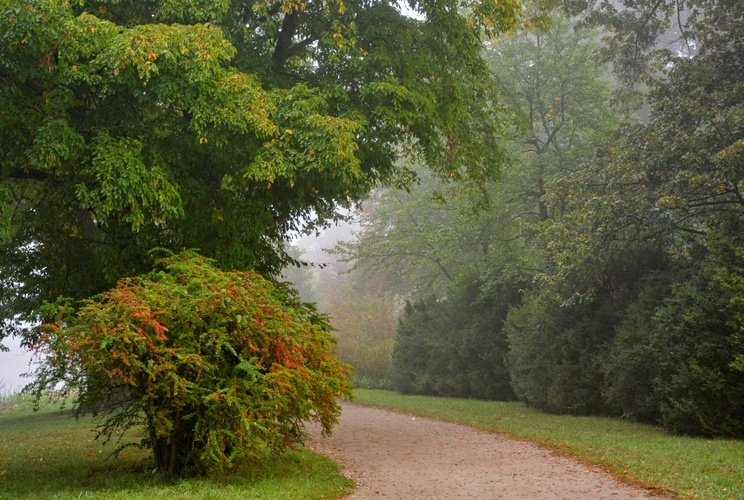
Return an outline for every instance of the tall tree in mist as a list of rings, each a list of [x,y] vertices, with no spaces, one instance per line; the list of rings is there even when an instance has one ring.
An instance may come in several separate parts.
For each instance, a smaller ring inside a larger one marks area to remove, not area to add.
[[[611,94],[605,67],[595,63],[593,57],[599,47],[592,41],[596,33],[574,29],[570,22],[556,14],[549,30],[522,33],[493,44],[485,51],[485,59],[505,101],[510,103],[512,112],[510,139],[505,143],[511,159],[496,182],[449,182],[426,175],[422,167],[421,182],[409,192],[389,190],[379,192],[362,215],[362,230],[357,241],[342,246],[359,267],[373,273],[386,273],[390,282],[406,293],[442,295],[448,287],[464,280],[493,274],[495,269],[508,269],[513,276],[522,265],[534,268],[535,262],[530,262],[535,226],[561,213],[561,203],[547,204],[545,186],[549,180],[556,181],[573,171],[593,154],[592,142],[607,135],[621,119],[609,109]]]

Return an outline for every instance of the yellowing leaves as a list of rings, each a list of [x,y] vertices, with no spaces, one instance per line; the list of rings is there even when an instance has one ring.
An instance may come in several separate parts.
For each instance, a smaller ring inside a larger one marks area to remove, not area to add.
[[[299,1],[295,0],[285,0],[282,2],[281,11],[284,13],[289,13],[297,11],[304,11],[307,7],[307,2],[300,0]]]
[[[99,431],[106,440],[127,428],[143,429],[139,422],[143,413],[149,421],[150,439],[185,444],[198,451],[192,455],[167,452],[171,449],[156,441],[151,445],[159,464],[176,474],[189,467],[208,467],[215,472],[230,464],[233,457],[224,454],[225,447],[239,452],[244,456],[261,456],[269,451],[280,450],[291,442],[298,420],[317,420],[328,433],[340,411],[336,398],[350,395],[348,368],[333,357],[334,343],[328,321],[307,304],[300,303],[297,295],[288,285],[271,282],[252,272],[223,272],[192,251],[177,255],[170,254],[157,260],[158,272],[120,281],[116,287],[91,299],[72,317],[65,317],[66,298],[45,306],[56,324],[44,329],[43,345],[50,355],[43,361],[51,367],[63,360],[75,359],[82,368],[64,380],[68,383],[75,376],[94,376],[98,385],[81,384],[81,406],[93,401],[111,401],[101,416]],[[126,388],[131,399],[124,404],[105,398],[109,387]],[[138,412],[126,412],[130,401],[137,405]],[[193,334],[182,335],[184,326]]]
[[[190,110],[193,115],[192,126],[204,138],[209,129],[214,129],[252,135],[261,138],[272,138],[279,135],[280,130],[274,122],[270,119],[269,115],[276,107],[276,101],[262,89],[260,84],[254,76],[240,73],[231,73],[222,78],[214,80],[212,84],[201,93],[196,101],[192,104]]]
[[[487,36],[493,36],[499,33],[505,33],[516,26],[521,14],[521,6],[519,2],[515,0],[484,0],[474,5],[474,14],[472,23],[477,24],[475,28],[482,28]]]
[[[118,28],[112,24],[84,14],[81,18],[91,32],[101,32],[95,44],[87,44],[91,53],[87,56],[94,59],[94,64],[111,67],[115,77],[126,68],[134,69],[139,79],[145,83],[167,67],[169,74],[176,74],[186,82],[204,81],[213,79],[225,70],[224,64],[236,54],[235,48],[225,39],[221,30],[207,25],[166,25],[152,24],[140,25],[127,29]]]

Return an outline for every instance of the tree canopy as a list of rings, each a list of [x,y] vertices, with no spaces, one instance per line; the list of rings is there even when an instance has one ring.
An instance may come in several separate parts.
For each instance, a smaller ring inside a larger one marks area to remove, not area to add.
[[[480,54],[481,38],[512,27],[519,11],[517,2],[430,0],[408,2],[417,17],[404,16],[393,1],[340,1],[126,1],[2,0],[0,22],[0,282],[0,300],[7,336],[18,319],[30,319],[39,302],[60,296],[87,297],[111,287],[120,278],[146,271],[151,265],[146,252],[152,247],[197,248],[220,266],[276,273],[289,258],[283,251],[283,237],[308,221],[320,225],[339,216],[337,209],[362,198],[372,186],[407,183],[412,176],[395,161],[402,156],[422,159],[440,175],[478,179],[494,175],[504,156],[497,140],[500,124],[498,98]]]

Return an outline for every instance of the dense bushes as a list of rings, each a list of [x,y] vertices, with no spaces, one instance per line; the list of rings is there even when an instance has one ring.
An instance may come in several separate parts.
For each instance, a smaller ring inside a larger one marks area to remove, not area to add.
[[[658,382],[667,376],[659,362],[659,354],[662,348],[661,339],[657,336],[651,335],[653,318],[659,306],[670,296],[674,278],[680,278],[668,272],[652,272],[643,278],[640,291],[635,301],[626,309],[621,323],[615,328],[613,340],[603,367],[606,379],[603,391],[609,410],[612,414],[636,420],[657,424],[660,418],[659,389]]]
[[[522,306],[511,311],[505,328],[509,341],[509,369],[515,393],[524,402],[545,411],[578,414],[610,414],[658,424],[675,433],[711,436],[744,436],[744,374],[735,360],[743,351],[741,316],[737,316],[743,291],[740,280],[742,261],[732,248],[715,250],[720,255],[708,254],[701,263],[689,262],[690,267],[647,272],[638,280],[637,294],[628,285],[624,296],[599,293],[585,304],[552,304],[547,296],[534,290],[528,294]]]
[[[741,248],[719,248],[714,249],[691,278],[673,286],[671,297],[663,302],[655,312],[649,325],[650,340],[658,347],[657,362],[661,367],[663,376],[657,379],[656,388],[660,396],[661,420],[665,427],[678,433],[713,436],[744,436],[744,371],[736,367],[735,358],[744,352],[743,324],[738,308],[744,294],[741,279],[744,263]]]
[[[477,283],[454,292],[448,299],[437,300],[433,297],[406,305],[405,316],[399,323],[395,348],[393,354],[393,386],[403,393],[504,400],[514,399],[504,361],[507,350],[507,343],[501,327],[510,303],[519,299],[515,288],[504,287],[497,293],[487,297],[480,296]]]
[[[606,269],[603,281],[583,297],[561,302],[549,288],[527,290],[522,301],[514,286],[482,291],[475,282],[440,300],[430,298],[408,305],[399,325],[393,359],[393,380],[396,390],[406,393],[508,400],[514,396],[537,409],[556,413],[613,415],[662,425],[671,432],[695,435],[744,437],[744,372],[739,361],[744,351],[744,253],[735,245],[720,245],[695,251],[696,258],[670,266],[657,252],[640,253],[635,262],[629,256]]]
[[[616,413],[662,424],[667,429],[677,433],[711,436],[744,436],[744,372],[736,367],[736,356],[744,351],[739,320],[732,305],[741,300],[742,290],[726,286],[725,276],[729,276],[733,261],[725,263],[710,255],[690,277],[669,285],[662,296],[657,283],[648,283],[656,300],[640,299],[628,312],[624,324],[619,327],[607,364],[607,400]],[[654,276],[662,281],[664,277]]]
[[[647,251],[629,253],[607,265],[605,269],[596,270],[590,282],[574,282],[575,294],[564,300],[567,291],[548,285],[534,288],[526,292],[523,304],[510,310],[505,326],[510,348],[508,357],[511,380],[517,396],[531,406],[550,412],[580,414],[603,414],[609,411],[606,396],[606,360],[615,340],[616,328],[625,320],[625,311],[636,299],[645,276],[663,263],[658,253]]]
[[[590,414],[604,411],[601,395],[602,380],[599,360],[603,350],[611,340],[611,329],[606,328],[611,311],[592,305],[561,308],[539,296],[528,296],[523,306],[512,311],[505,329],[510,345],[508,357],[511,381],[517,397],[529,405],[547,411],[558,413]]]

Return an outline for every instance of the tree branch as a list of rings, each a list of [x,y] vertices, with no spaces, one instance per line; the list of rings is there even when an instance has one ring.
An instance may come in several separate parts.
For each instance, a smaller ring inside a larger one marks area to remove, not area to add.
[[[286,60],[291,56],[292,41],[297,29],[298,19],[298,11],[285,14],[282,25],[272,57],[274,69],[278,71],[282,69]]]
[[[24,168],[22,169],[15,169],[7,173],[5,177],[14,179],[27,180],[32,180],[41,182],[47,180],[52,174],[40,170]]]

